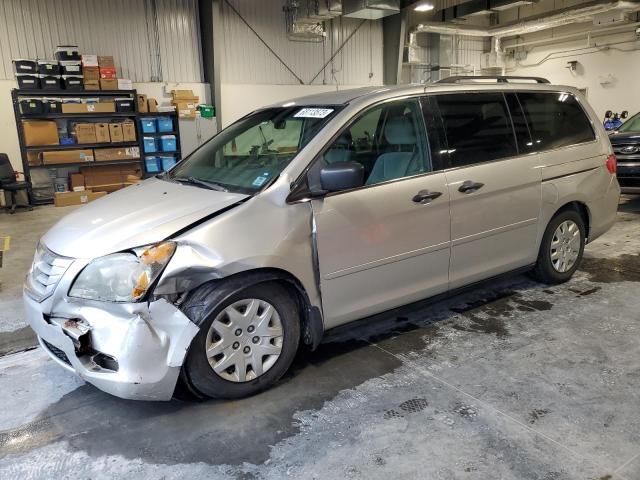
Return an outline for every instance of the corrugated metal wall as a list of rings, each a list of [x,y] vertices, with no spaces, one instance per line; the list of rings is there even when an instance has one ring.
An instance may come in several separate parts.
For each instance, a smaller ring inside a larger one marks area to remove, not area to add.
[[[13,78],[12,58],[32,58],[51,59],[54,46],[68,44],[78,45],[82,52],[114,56],[122,77],[131,79],[135,82],[166,81],[201,82],[202,76],[197,0],[0,0],[0,78],[7,79]]]
[[[222,0],[224,36],[225,41],[222,74],[222,81],[226,83],[259,84],[299,84],[297,80],[265,46],[229,6],[230,3],[264,41],[276,52],[293,72],[307,84],[318,74],[313,84],[334,83],[351,85],[372,84],[382,84],[383,56],[383,38],[381,21],[367,21],[361,25],[362,21],[357,19],[339,18],[327,23],[328,35],[324,43],[293,42],[287,39],[282,0],[262,0],[258,1]],[[323,72],[322,67],[356,28],[358,30]]]

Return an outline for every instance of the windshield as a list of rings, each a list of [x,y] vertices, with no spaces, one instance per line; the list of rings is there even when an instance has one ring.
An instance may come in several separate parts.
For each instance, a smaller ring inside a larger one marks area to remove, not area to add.
[[[620,132],[640,132],[640,113],[638,113],[622,124],[618,130]]]
[[[259,191],[275,179],[297,154],[324,126],[333,117],[340,107],[330,106],[317,107],[309,106],[302,107],[272,108],[256,112],[240,120],[221,132],[175,167],[165,178],[202,187],[250,194]]]

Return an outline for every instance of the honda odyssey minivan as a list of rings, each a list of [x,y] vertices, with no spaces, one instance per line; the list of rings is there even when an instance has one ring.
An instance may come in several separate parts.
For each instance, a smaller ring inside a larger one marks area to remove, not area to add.
[[[474,283],[514,271],[529,270],[543,283],[568,281],[580,264],[585,244],[603,234],[614,223],[620,191],[616,178],[616,159],[600,121],[576,88],[549,85],[544,79],[496,77],[489,80],[454,78],[428,85],[338,91],[290,101],[255,111],[225,129],[168,172],[99,199],[67,215],[41,238],[23,291],[26,316],[44,349],[61,365],[109,394],[131,399],[169,400],[178,387],[199,397],[237,398],[265,390],[285,373],[302,343],[314,349],[328,329],[418,300],[451,294]]]

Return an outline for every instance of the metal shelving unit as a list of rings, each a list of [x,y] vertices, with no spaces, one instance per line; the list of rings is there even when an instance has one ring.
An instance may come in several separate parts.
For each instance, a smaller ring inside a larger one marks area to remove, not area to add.
[[[146,136],[157,137],[164,135],[176,135],[176,152],[163,152],[161,151],[149,153],[144,153],[144,146],[141,147],[141,154],[143,158],[162,155],[170,155],[175,156],[177,162],[181,161],[181,147],[179,125],[179,119],[176,111],[162,111],[158,112],[143,112],[138,115],[139,119],[161,117],[170,117],[172,120],[174,128],[171,132],[166,132],[141,133],[142,137]],[[142,138],[141,141],[143,143]]]
[[[84,90],[80,91],[64,90],[37,90],[13,89],[12,98],[22,160],[23,170],[26,180],[31,183],[31,168],[45,168],[50,169],[76,167],[84,167],[139,163],[144,173],[143,135],[140,128],[141,113],[137,111],[136,90]],[[135,124],[137,142],[132,142],[54,145],[44,146],[29,146],[25,144],[22,120],[48,120],[65,119],[72,120],[95,119],[103,119],[107,122],[114,118],[130,118]],[[21,114],[19,100],[30,98],[60,98],[58,97],[99,98],[108,98],[127,97],[133,100],[134,106],[134,112],[102,112]],[[125,147],[140,147],[140,158],[114,161],[99,161],[79,163],[70,163],[29,166],[27,152],[59,151],[80,149],[121,148]],[[30,188],[29,197],[30,203],[35,205],[53,202],[53,198],[45,200],[34,199],[33,193]],[[177,117],[174,121],[177,129]],[[166,115],[164,113],[154,115]]]

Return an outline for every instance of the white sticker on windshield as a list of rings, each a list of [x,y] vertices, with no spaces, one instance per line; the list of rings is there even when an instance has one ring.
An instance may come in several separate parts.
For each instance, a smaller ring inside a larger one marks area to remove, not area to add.
[[[313,108],[303,108],[293,116],[300,118],[325,118],[334,111],[333,109]]]
[[[267,179],[267,177],[263,176],[259,176],[253,181],[252,185],[256,187],[259,187],[263,185]]]

